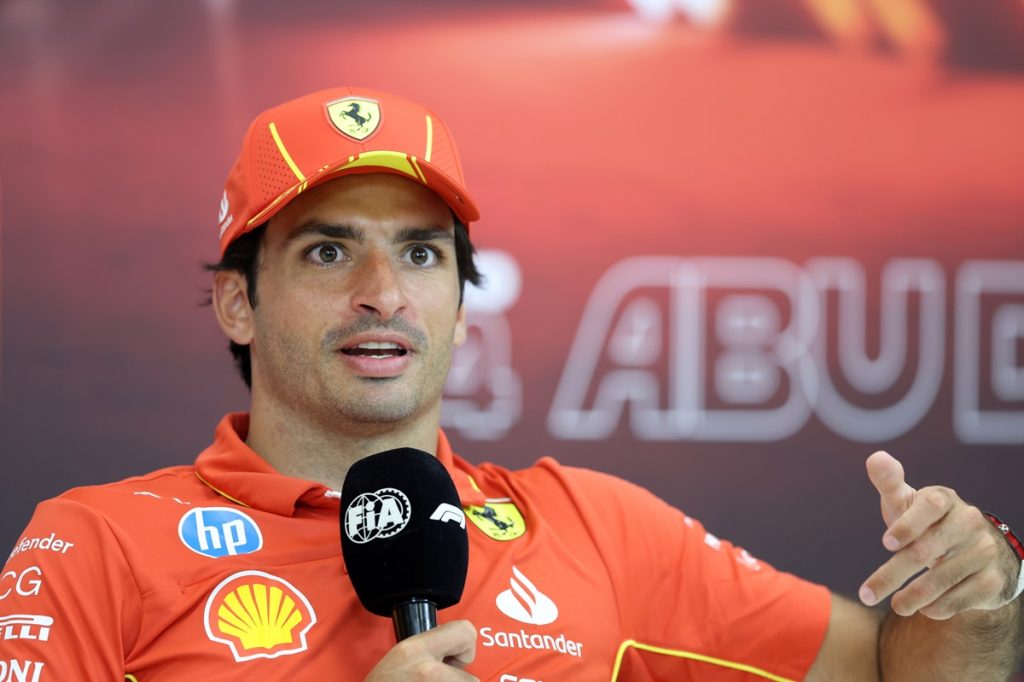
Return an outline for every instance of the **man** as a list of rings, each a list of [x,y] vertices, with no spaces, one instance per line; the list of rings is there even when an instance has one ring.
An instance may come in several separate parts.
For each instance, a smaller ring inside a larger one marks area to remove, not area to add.
[[[308,95],[265,112],[253,121],[228,180],[220,212],[221,261],[213,269],[212,305],[251,392],[251,413],[227,415],[194,466],[175,467],[104,486],[77,489],[42,504],[4,567],[0,609],[0,680],[112,680],[423,680],[995,680],[1008,678],[1020,651],[1020,559],[1014,552],[1015,537],[944,487],[910,488],[897,461],[881,452],[867,459],[868,475],[879,491],[891,559],[866,581],[859,596],[869,607],[894,594],[888,617],[775,569],[703,531],[700,525],[632,484],[544,459],[520,473],[455,457],[439,427],[440,401],[453,349],[466,338],[463,285],[478,280],[466,227],[477,218],[450,134],[435,113],[393,95],[362,89],[335,89]],[[446,466],[469,517],[470,567],[463,601],[442,614],[443,625],[395,645],[390,622],[365,612],[352,592],[338,543],[339,492],[351,463],[394,447],[413,447],[432,453]]]

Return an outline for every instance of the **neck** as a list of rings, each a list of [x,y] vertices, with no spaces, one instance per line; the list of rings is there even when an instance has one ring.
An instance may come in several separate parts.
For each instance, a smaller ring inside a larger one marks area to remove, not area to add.
[[[253,395],[247,445],[279,472],[288,476],[317,481],[339,492],[349,467],[357,461],[372,454],[400,447],[411,447],[436,455],[440,407],[407,423],[355,423],[343,416],[320,418],[294,410],[283,409],[278,405],[271,406]]]

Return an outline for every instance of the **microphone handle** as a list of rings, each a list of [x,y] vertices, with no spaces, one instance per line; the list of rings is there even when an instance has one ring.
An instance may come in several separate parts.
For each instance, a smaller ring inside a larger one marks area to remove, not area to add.
[[[437,626],[437,608],[435,604],[427,599],[414,598],[409,601],[396,605],[393,610],[392,616],[397,642],[409,637],[424,632]]]

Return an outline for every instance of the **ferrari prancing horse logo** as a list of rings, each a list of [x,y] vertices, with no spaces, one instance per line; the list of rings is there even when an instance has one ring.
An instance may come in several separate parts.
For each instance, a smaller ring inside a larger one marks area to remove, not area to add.
[[[380,122],[380,109],[377,101],[354,97],[348,97],[326,104],[326,110],[330,121],[339,132],[357,141],[363,141],[378,129]]]
[[[501,541],[509,541],[521,537],[526,531],[526,523],[522,514],[513,502],[506,497],[499,500],[487,500],[483,507],[471,505],[466,507],[466,515],[480,530],[493,539]]]

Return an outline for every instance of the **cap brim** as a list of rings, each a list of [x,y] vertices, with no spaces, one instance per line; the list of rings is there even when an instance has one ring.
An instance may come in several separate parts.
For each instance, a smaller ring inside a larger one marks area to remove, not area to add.
[[[439,195],[463,223],[468,224],[479,219],[479,211],[475,202],[464,188],[429,162],[401,152],[376,150],[349,157],[334,164],[328,164],[315,173],[284,191],[262,210],[250,219],[243,229],[229,237],[230,241],[264,223],[302,192],[327,181],[345,175],[384,172],[408,178],[421,183]]]

